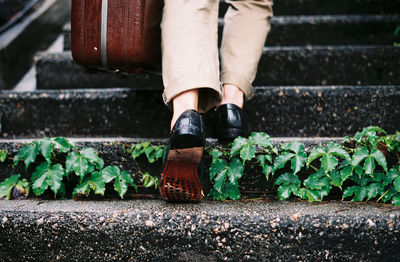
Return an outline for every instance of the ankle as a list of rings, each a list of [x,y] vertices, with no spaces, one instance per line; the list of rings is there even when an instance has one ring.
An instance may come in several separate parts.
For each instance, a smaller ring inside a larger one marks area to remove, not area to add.
[[[224,84],[223,89],[224,94],[221,102],[218,106],[223,104],[227,104],[229,103],[234,104],[240,107],[241,108],[243,108],[244,102],[244,94],[242,90],[236,86],[234,85],[228,84]]]
[[[182,93],[175,97],[172,102],[173,104],[173,116],[171,122],[170,130],[171,132],[176,121],[179,117],[184,111],[192,109],[197,111],[198,107],[198,89],[192,89],[194,90],[189,90]]]

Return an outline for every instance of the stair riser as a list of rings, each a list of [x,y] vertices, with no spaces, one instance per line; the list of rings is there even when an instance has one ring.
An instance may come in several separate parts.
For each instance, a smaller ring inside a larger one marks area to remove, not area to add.
[[[400,2],[397,0],[381,0],[369,1],[347,0],[286,0],[282,1],[274,0],[273,10],[275,15],[304,15],[327,14],[384,14],[397,13],[400,8]],[[221,1],[220,8],[220,18],[224,15],[229,5]]]
[[[377,45],[378,44],[392,44],[397,40],[393,33],[400,23],[400,16],[396,15],[384,16],[375,15],[369,16],[332,16],[326,15],[324,16],[301,17],[293,16],[274,17],[272,20],[271,29],[266,42],[266,46],[272,46],[319,45],[343,45],[350,44],[354,45],[361,44]],[[64,38],[64,50],[71,50],[70,37],[70,25],[66,25],[63,30]],[[219,46],[222,38],[223,22],[221,19],[218,27],[219,41]]]
[[[161,90],[146,90],[138,91],[127,89],[104,90],[59,90],[45,91],[30,93],[22,93],[4,92],[0,97],[1,120],[3,137],[15,137],[69,136],[117,136],[140,137],[169,137],[169,122],[172,115],[161,100]],[[263,87],[256,88],[255,96],[245,107],[251,126],[253,131],[262,131],[274,136],[342,136],[351,135],[369,125],[378,125],[390,132],[400,130],[400,114],[398,105],[400,101],[400,87],[380,86],[373,87],[341,86],[326,87]],[[214,137],[215,113],[211,111],[204,116],[207,129],[207,136]]]
[[[272,202],[240,203],[215,203],[207,202],[195,205],[176,205],[166,204],[160,201],[137,201],[83,202],[57,201],[50,202],[26,201],[5,204],[0,211],[0,254],[4,259],[14,261],[37,261],[50,260],[73,261],[92,260],[149,261],[238,261],[316,261],[322,258],[326,261],[396,261],[400,253],[398,248],[400,244],[399,235],[400,224],[398,211],[387,210],[367,204],[359,206],[340,203],[331,203],[323,205],[309,205],[305,203]]]
[[[261,58],[257,75],[254,86],[305,85],[394,85],[400,83],[400,75],[395,72],[400,65],[400,48],[389,46],[360,46],[340,47],[325,47],[303,48],[292,47],[282,48],[266,48]],[[161,76],[151,75],[125,76],[111,75],[110,73],[88,74],[79,66],[72,61],[70,51],[59,54],[44,54],[38,58],[37,67],[37,88],[42,89],[96,88],[111,87],[162,87]]]

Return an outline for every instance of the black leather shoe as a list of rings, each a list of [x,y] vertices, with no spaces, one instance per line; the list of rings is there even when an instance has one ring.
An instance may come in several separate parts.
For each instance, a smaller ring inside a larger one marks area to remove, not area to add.
[[[216,119],[216,132],[218,140],[223,141],[233,141],[236,137],[240,136],[244,137],[248,137],[250,131],[250,127],[245,114],[240,107],[234,104],[227,103],[229,104],[224,104],[219,106],[215,110],[217,114]]]
[[[170,143],[171,149],[179,148],[204,147],[205,141],[205,129],[203,120],[201,116],[197,111],[193,110],[185,110],[179,117],[173,127],[170,138]]]
[[[202,167],[201,165],[205,142],[205,130],[203,121],[201,116],[196,110],[187,110],[178,118],[172,130],[164,160],[163,169],[159,186],[160,195],[165,200],[172,202],[198,202],[203,196],[202,186],[198,177]]]

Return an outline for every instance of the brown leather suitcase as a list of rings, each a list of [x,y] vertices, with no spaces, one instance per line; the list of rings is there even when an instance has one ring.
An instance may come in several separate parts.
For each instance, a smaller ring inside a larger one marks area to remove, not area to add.
[[[87,68],[92,68],[110,70],[119,70],[131,73],[139,73],[143,70],[152,71],[160,71],[161,65],[161,37],[160,26],[162,15],[163,0],[72,0],[71,19],[71,46],[73,59],[79,64]]]

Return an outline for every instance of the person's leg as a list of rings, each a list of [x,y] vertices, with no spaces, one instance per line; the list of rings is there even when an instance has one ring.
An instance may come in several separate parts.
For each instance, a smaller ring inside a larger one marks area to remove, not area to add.
[[[160,181],[159,188],[162,198],[169,201],[186,202],[196,202],[202,198],[202,190],[198,175],[198,168],[201,162],[205,144],[205,130],[203,121],[199,112],[204,112],[214,106],[220,101],[222,93],[219,80],[219,65],[217,39],[218,17],[218,8],[219,0],[165,0],[162,24],[162,48],[164,93],[163,98],[167,106],[174,111],[171,123],[171,134],[168,144],[168,149],[164,158],[165,162]]]
[[[254,94],[252,84],[256,75],[258,62],[261,56],[267,35],[270,29],[270,19],[272,16],[272,0],[238,0],[234,1],[226,0],[230,5],[224,19],[224,28],[221,49],[221,60],[222,64],[221,81],[223,85],[224,95],[221,104],[233,103],[243,108],[244,100],[250,100]]]
[[[163,18],[161,26],[162,30],[162,58],[164,90],[163,97],[165,103],[173,111],[173,115],[171,123],[171,129],[174,123],[181,113],[187,109],[193,109],[201,112],[205,112],[215,105],[221,100],[222,94],[219,79],[219,67],[217,37],[218,11],[219,0],[198,1],[178,0],[166,0],[164,5]]]

